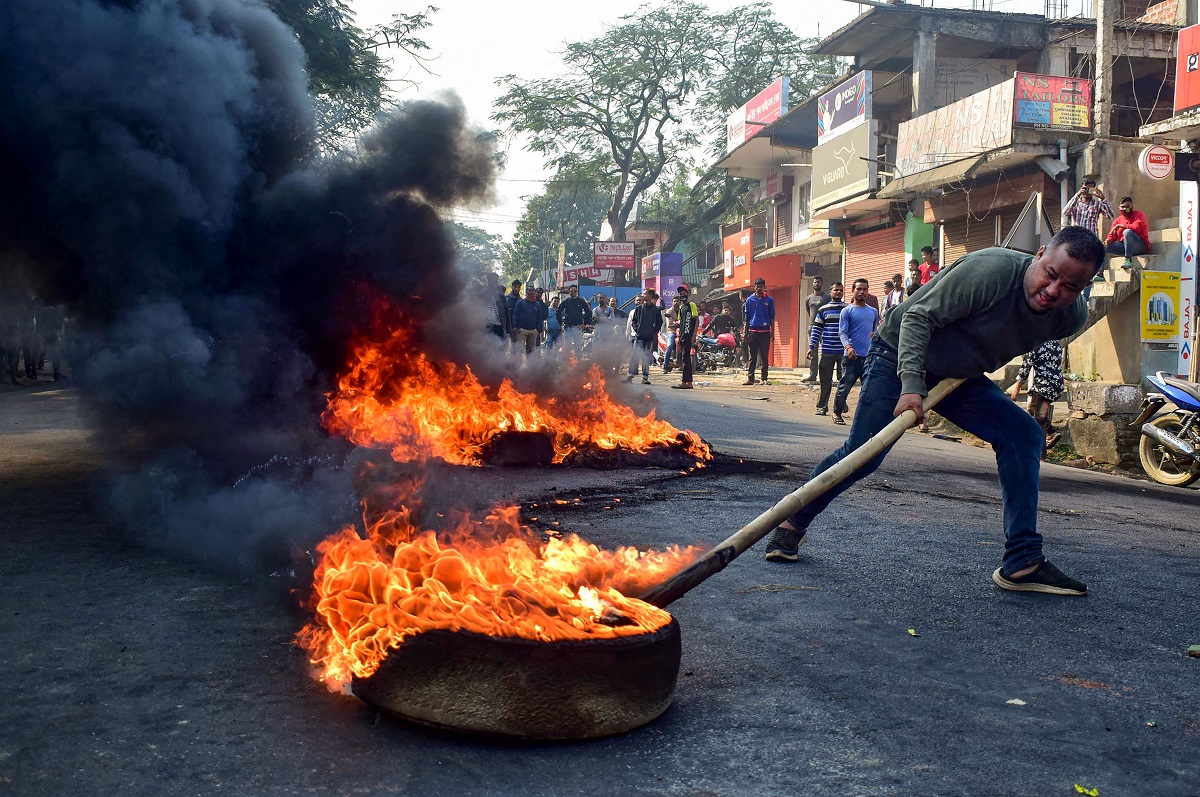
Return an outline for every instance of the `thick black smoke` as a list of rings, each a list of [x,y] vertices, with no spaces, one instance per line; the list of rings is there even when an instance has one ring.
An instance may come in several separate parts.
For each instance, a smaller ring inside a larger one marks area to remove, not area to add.
[[[65,304],[79,331],[73,370],[113,469],[111,503],[124,522],[187,549],[250,565],[288,540],[300,547],[331,531],[352,500],[343,447],[320,432],[317,419],[332,375],[346,360],[351,338],[368,323],[373,299],[387,296],[420,322],[456,298],[463,286],[438,209],[486,196],[493,173],[492,147],[467,125],[456,101],[411,103],[377,125],[353,159],[316,161],[302,51],[293,33],[263,6],[251,0],[5,0],[0,5],[0,278],[10,285],[27,285],[45,301]]]

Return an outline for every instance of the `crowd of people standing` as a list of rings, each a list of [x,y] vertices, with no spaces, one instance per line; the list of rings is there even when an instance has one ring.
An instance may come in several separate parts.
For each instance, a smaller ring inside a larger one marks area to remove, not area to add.
[[[62,378],[62,355],[65,321],[62,307],[41,302],[29,291],[11,286],[0,286],[0,381],[16,386],[40,379],[40,372],[49,368],[51,378],[55,380]]]

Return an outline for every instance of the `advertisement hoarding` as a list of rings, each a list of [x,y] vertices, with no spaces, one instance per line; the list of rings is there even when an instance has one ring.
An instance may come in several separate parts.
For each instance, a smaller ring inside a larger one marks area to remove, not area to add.
[[[740,145],[757,134],[764,127],[777,120],[787,113],[789,85],[788,77],[778,79],[748,102],[730,114],[727,120],[727,152],[731,152]]]
[[[1092,81],[1084,79],[1017,72],[1015,77],[1013,126],[1049,130],[1056,130],[1091,133]]]
[[[872,80],[870,71],[864,71],[855,75],[830,91],[823,94],[818,98],[818,146],[867,121],[871,115]]]
[[[1179,340],[1180,275],[1174,272],[1152,271],[1143,271],[1141,275],[1141,342],[1178,344]]]
[[[1174,113],[1186,111],[1200,106],[1200,24],[1181,29],[1178,35],[1177,59],[1174,102]]]
[[[748,282],[749,267],[753,259],[753,229],[749,228],[723,237],[723,247],[725,263],[724,282],[724,289],[729,290]]]
[[[898,170],[897,179],[1012,144],[1014,80],[1010,80],[944,107],[901,123],[898,128],[896,164]]]
[[[1197,228],[1197,213],[1200,208],[1200,183],[1187,181],[1179,183],[1179,221],[1181,233],[1180,289],[1178,311],[1180,319],[1179,350],[1176,369],[1176,377],[1189,380],[1193,353],[1192,341],[1197,285],[1196,251],[1200,241],[1200,232]]]
[[[935,64],[935,106],[939,107],[947,105],[1001,83],[1012,78],[1017,69],[1016,60],[938,57]]]
[[[634,242],[595,241],[594,246],[594,256],[593,265],[598,268],[627,270],[635,268],[636,263],[634,247]]]
[[[874,160],[877,148],[877,122],[869,122],[852,129],[815,148],[812,153],[812,170],[811,205],[814,210],[877,188],[878,163]]]

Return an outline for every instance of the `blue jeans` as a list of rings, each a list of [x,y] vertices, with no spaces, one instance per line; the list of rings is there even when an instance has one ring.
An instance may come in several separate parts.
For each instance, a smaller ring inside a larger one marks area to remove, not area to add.
[[[664,355],[664,369],[668,369],[673,365],[676,351],[676,340],[677,334],[673,332],[666,334],[667,346]]]
[[[839,380],[834,402],[834,413],[839,416],[847,411],[847,399],[851,390],[856,382],[863,377],[865,369],[865,361],[861,355],[851,359],[843,355],[841,362],[841,375]]]
[[[1122,240],[1107,245],[1106,252],[1110,254],[1122,254],[1129,258],[1145,254],[1149,251],[1146,244],[1137,233],[1129,229],[1125,229],[1122,236]]]
[[[1045,436],[1038,423],[984,375],[967,380],[938,404],[936,411],[956,425],[992,444],[995,451],[1003,501],[1006,543],[1001,572],[1007,575],[1043,561],[1042,536],[1036,531],[1040,462]],[[901,392],[896,352],[877,339],[866,357],[862,391],[846,442],[813,469],[810,480],[839,462],[893,420],[893,412]],[[805,529],[840,494],[879,468],[890,447],[791,517],[791,523],[798,529]],[[929,388],[941,379],[931,375],[926,378]],[[939,519],[929,514],[927,522],[936,523]]]

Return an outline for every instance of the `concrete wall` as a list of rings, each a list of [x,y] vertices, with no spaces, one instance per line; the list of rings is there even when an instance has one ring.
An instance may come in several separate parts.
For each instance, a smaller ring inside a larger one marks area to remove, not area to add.
[[[1142,375],[1142,348],[1140,340],[1140,292],[1136,292],[1113,309],[1082,336],[1069,345],[1069,366],[1071,372],[1082,375],[1085,380],[1130,384],[1140,383]]]
[[[1122,196],[1129,195],[1133,197],[1135,208],[1145,213],[1153,229],[1155,220],[1171,216],[1178,203],[1178,184],[1172,179],[1157,181],[1141,174],[1138,168],[1138,156],[1148,144],[1107,140],[1090,142],[1077,160],[1074,185],[1068,187],[1069,191],[1077,190],[1084,177],[1093,177],[1116,211],[1116,206]],[[1102,239],[1107,233],[1107,219],[1101,233]]]

